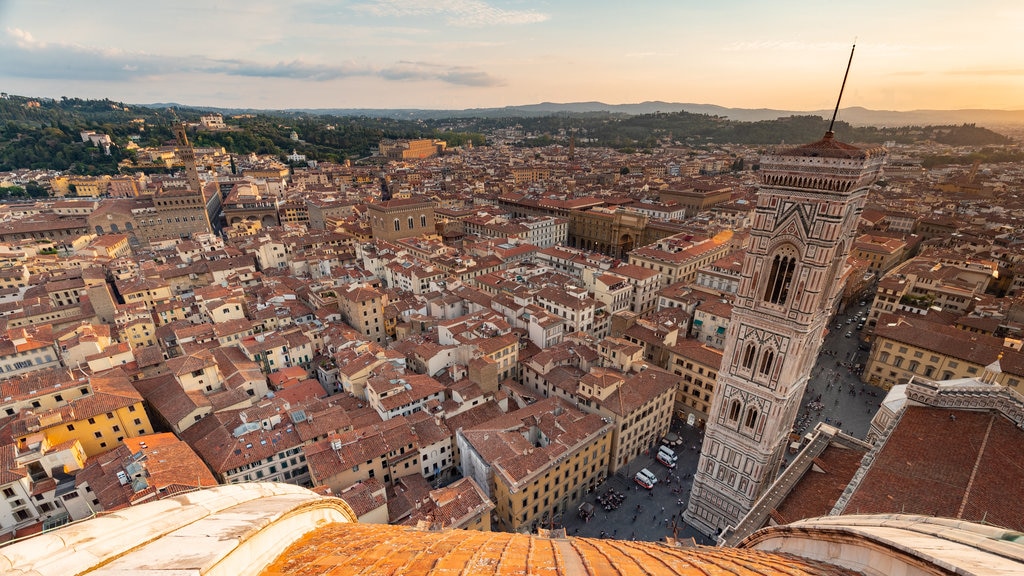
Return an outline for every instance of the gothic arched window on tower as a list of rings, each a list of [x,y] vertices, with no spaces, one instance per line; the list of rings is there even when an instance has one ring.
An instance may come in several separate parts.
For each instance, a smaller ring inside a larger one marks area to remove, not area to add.
[[[757,421],[758,415],[758,411],[754,407],[748,408],[744,422],[744,426],[748,428],[754,428]]]
[[[767,350],[762,354],[761,362],[759,368],[759,372],[761,375],[768,376],[770,373],[773,365],[774,359],[774,352],[771,350]]]
[[[795,269],[797,258],[796,254],[788,250],[783,253],[777,253],[772,260],[771,268],[763,299],[772,304],[784,305],[787,301]]]
[[[748,343],[745,348],[743,354],[742,361],[742,365],[744,369],[752,369],[755,360],[756,352],[755,347],[753,343]]]
[[[739,400],[734,400],[730,404],[729,412],[728,416],[731,421],[737,421],[740,416],[740,412],[741,408]]]
[[[394,227],[395,231],[400,231],[400,222],[398,218],[394,219]]]

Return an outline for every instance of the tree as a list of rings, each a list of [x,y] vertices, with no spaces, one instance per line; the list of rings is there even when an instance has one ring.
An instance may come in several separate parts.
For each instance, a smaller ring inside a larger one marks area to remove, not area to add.
[[[49,196],[48,190],[38,183],[33,181],[31,181],[26,184],[25,189],[28,195],[33,198],[40,198]]]

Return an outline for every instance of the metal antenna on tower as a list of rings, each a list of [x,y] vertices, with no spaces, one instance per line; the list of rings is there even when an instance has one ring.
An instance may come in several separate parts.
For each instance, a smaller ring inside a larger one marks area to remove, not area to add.
[[[828,130],[828,135],[833,135],[833,128],[838,112],[841,100],[847,79],[856,45],[855,42],[851,48],[851,52],[839,94],[835,108]]]

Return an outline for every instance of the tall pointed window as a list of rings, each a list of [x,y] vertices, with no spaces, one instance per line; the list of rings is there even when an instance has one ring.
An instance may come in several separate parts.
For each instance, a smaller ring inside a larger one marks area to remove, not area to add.
[[[744,426],[748,428],[754,428],[757,421],[758,415],[758,411],[754,408],[748,408],[744,422]]]
[[[773,304],[783,305],[786,303],[792,281],[796,263],[796,257],[787,255],[777,254],[772,261],[772,266],[768,281],[764,295],[764,299]]]
[[[740,416],[740,412],[741,408],[739,400],[733,400],[730,404],[728,417],[732,421],[737,421]]]
[[[772,304],[785,305],[788,299],[792,284],[799,255],[798,251],[791,245],[786,245],[776,251],[770,262],[770,269],[764,289],[763,300]]]
[[[767,376],[770,374],[772,367],[774,359],[774,352],[771,350],[767,350],[763,353],[759,369],[760,374]]]
[[[742,361],[742,365],[744,369],[752,369],[754,363],[756,352],[755,347],[753,343],[748,343],[745,348],[743,354]]]

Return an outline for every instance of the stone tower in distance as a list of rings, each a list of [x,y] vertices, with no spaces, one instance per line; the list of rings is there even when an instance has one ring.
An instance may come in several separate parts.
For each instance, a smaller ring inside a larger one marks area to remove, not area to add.
[[[817,142],[766,155],[761,161],[758,197],[750,239],[718,377],[718,381],[691,494],[684,518],[689,524],[710,535],[738,523],[776,478],[812,367],[818,356],[831,312],[842,289],[845,265],[868,190],[879,177],[885,154],[882,148],[863,149],[836,141],[831,130]]]

